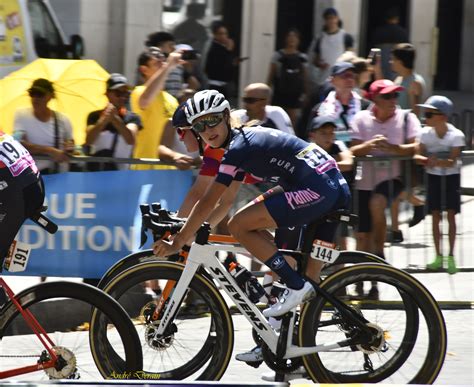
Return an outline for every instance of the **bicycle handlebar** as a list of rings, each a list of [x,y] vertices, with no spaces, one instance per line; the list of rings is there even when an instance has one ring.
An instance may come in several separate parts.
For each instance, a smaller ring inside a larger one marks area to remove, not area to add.
[[[171,212],[161,208],[160,203],[152,203],[151,206],[148,204],[141,204],[140,209],[142,216],[141,241],[140,248],[146,243],[147,237],[147,229],[152,231],[154,241],[166,238],[171,235],[175,234],[181,230],[187,219],[177,217]],[[199,229],[196,234],[195,242],[199,244],[207,244],[210,232],[210,225],[206,221]]]

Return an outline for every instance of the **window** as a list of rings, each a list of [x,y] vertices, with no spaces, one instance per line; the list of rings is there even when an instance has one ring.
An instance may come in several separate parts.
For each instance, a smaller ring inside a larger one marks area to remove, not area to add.
[[[35,49],[39,57],[48,58],[66,58],[65,48],[63,44],[61,36],[56,26],[46,5],[40,0],[28,0],[28,8],[30,16]]]

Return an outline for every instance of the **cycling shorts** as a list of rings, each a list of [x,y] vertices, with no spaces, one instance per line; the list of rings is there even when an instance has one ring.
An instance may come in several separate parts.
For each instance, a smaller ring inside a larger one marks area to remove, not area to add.
[[[276,223],[280,227],[288,227],[300,225],[309,224],[330,212],[340,208],[348,208],[351,196],[348,185],[338,170],[323,175],[327,184],[321,184],[320,176],[310,175],[306,178],[303,185],[284,190],[280,187],[272,188],[254,200],[254,202],[264,201],[265,206]]]

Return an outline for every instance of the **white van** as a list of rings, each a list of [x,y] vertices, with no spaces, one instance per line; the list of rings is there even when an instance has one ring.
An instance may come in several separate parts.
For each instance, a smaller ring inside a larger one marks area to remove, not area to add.
[[[1,0],[0,5],[0,78],[20,68],[38,58],[65,58],[76,59],[82,57],[84,50],[82,37],[78,35],[73,35],[67,40],[51,6],[47,0]]]

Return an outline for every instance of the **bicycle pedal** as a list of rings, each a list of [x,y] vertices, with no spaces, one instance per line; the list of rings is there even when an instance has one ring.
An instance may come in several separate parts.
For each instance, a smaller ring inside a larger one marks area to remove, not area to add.
[[[256,362],[246,362],[246,364],[254,368],[259,368],[260,366],[263,362],[264,361],[260,361]]]

